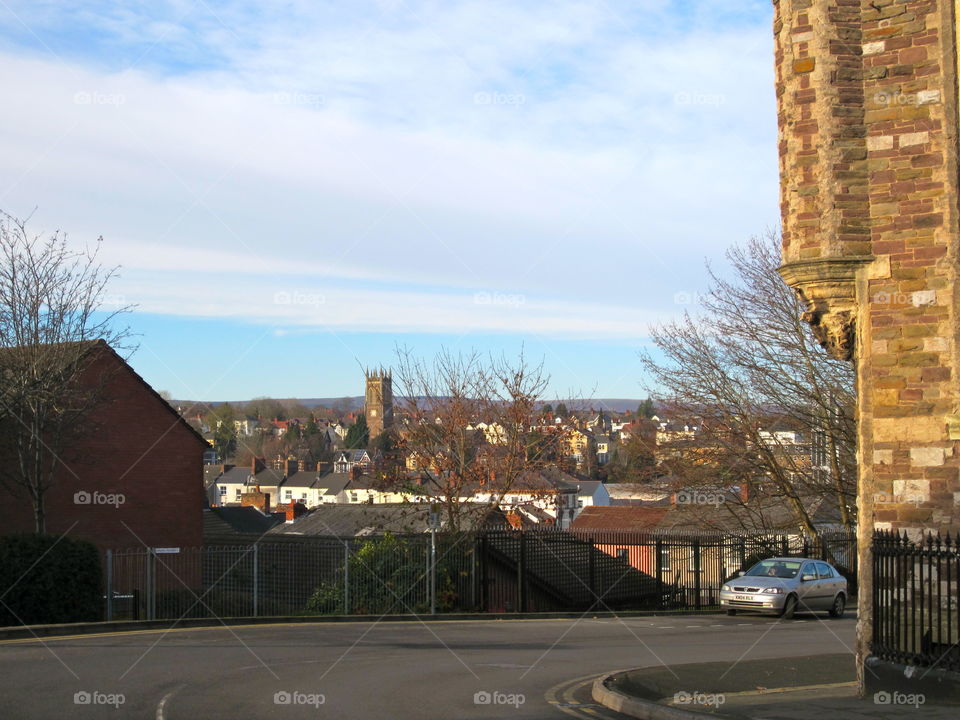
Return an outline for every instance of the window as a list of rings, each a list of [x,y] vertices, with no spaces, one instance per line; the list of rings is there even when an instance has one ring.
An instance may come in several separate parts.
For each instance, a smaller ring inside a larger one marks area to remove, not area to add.
[[[304,492],[302,493],[301,494],[301,500],[306,501],[307,499],[307,494],[308,493]]]
[[[286,490],[285,493],[285,497],[288,501],[289,500],[292,498],[292,491],[290,490]]]
[[[670,552],[669,548],[663,547],[660,551],[660,560],[661,570],[666,571],[671,571],[671,559]]]
[[[227,493],[227,487],[223,485],[219,486],[219,494],[224,497]]]
[[[805,575],[812,575],[815,577],[817,576],[815,565],[814,563],[808,563],[803,566],[800,575],[802,577]]]
[[[833,578],[834,574],[830,566],[825,563],[816,563],[818,577],[822,579]]]

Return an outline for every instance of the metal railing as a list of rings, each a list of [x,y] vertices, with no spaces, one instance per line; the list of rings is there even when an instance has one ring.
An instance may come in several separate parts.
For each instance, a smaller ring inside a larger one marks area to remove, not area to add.
[[[832,558],[849,577],[855,577],[856,540],[847,535],[828,536],[818,544],[799,536],[642,533],[613,531],[573,532],[548,529],[527,531],[500,530],[465,533],[437,533],[432,554],[430,534],[353,537],[304,537],[239,544],[209,544],[201,548],[112,550],[105,556],[106,619],[174,619],[184,617],[246,617],[339,614],[388,614],[452,612],[527,612],[577,610],[717,610],[719,587],[739,570],[773,554]]]
[[[882,659],[903,664],[960,671],[960,614],[958,610],[958,586],[960,582],[960,535],[954,538],[929,535],[916,543],[897,532],[879,531],[874,534],[873,549],[873,569],[874,577],[872,654]]]

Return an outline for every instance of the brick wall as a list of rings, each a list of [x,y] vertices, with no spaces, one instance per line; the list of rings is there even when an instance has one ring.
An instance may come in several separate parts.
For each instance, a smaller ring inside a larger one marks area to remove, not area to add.
[[[960,529],[957,441],[960,437],[960,395],[957,391],[956,277],[957,261],[957,77],[953,4],[914,0],[843,1],[779,0],[775,23],[784,236],[784,277],[806,298],[818,336],[839,356],[857,359],[860,384],[862,518],[878,527],[903,529],[917,536],[922,530]]]
[[[69,532],[69,536],[89,540],[102,548],[181,547],[202,545],[203,472],[201,455],[207,447],[123,361],[110,351],[103,351],[89,370],[91,378],[108,376],[103,404],[90,416],[82,447],[62,454],[66,466],[57,473],[55,486],[46,494],[47,530],[51,535]],[[34,531],[32,507],[28,499],[0,489],[0,525],[4,534]],[[92,493],[123,496],[123,503],[96,503]],[[92,502],[85,504],[74,503],[75,493],[90,493]]]
[[[858,382],[858,493],[860,574],[858,648],[861,688],[865,688],[863,666],[872,634],[872,568],[869,545],[875,528],[904,530],[915,538],[926,532],[960,530],[960,452],[960,403],[957,322],[958,213],[956,3],[925,0],[774,0],[784,259],[781,275],[807,301],[807,316],[820,340],[835,356],[856,361]]]

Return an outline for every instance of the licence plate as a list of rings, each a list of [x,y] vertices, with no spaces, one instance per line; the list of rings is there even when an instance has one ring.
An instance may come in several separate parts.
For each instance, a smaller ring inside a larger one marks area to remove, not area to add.
[[[736,595],[734,599],[744,601],[749,601],[753,599],[753,597],[748,595]]]

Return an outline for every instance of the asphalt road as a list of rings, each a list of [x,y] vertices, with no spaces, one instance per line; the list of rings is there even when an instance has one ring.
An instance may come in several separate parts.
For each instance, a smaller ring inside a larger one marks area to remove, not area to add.
[[[612,619],[357,623],[223,627],[199,630],[155,631],[0,643],[0,717],[10,720],[25,718],[149,718],[153,720],[359,718],[396,720],[535,718],[557,720],[566,717],[623,717],[591,705],[588,682],[601,673],[640,666],[785,657],[853,651],[854,619],[830,620],[806,615],[789,622],[765,617],[711,615]]]

